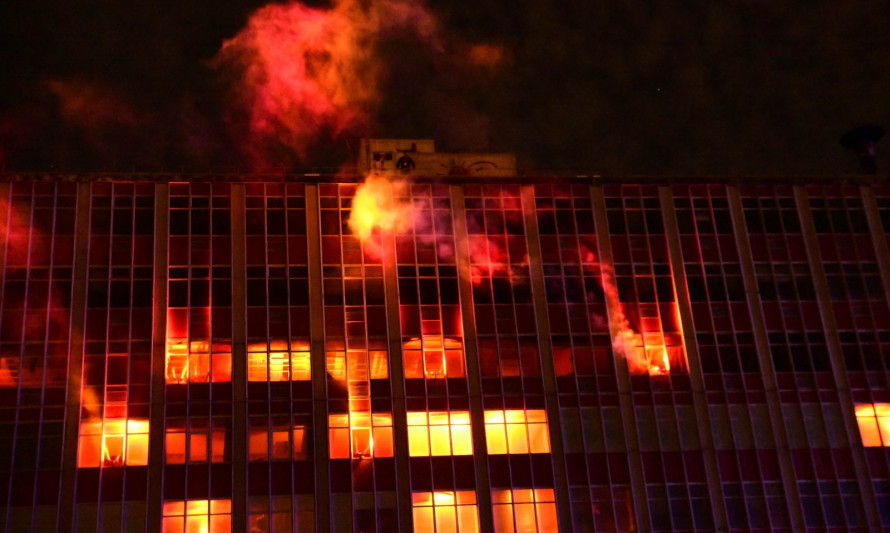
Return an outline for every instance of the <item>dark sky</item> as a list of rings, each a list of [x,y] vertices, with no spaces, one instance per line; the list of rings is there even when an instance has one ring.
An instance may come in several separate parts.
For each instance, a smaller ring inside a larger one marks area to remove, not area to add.
[[[368,123],[335,137],[321,133],[302,159],[284,146],[267,145],[262,160],[296,166],[332,165],[341,161],[361,136],[435,138],[439,150],[514,151],[523,167],[565,169],[613,174],[836,174],[857,171],[856,158],[837,144],[842,132],[864,123],[890,124],[890,4],[876,0],[727,2],[548,0],[427,0],[426,5],[440,22],[441,49],[423,45],[411,31],[386,33],[375,45],[382,66],[381,91]],[[0,3],[0,169],[47,171],[255,169],[265,164],[244,149],[244,118],[231,110],[232,74],[210,64],[224,40],[235,36],[262,2],[235,0],[209,2],[10,0]],[[466,50],[479,43],[501,49],[503,61],[488,69],[466,67]],[[879,168],[890,169],[890,139],[878,144]]]

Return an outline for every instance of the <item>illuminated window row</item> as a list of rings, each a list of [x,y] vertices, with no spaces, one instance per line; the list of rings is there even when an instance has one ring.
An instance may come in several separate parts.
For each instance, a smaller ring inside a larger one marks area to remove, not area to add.
[[[285,428],[268,430],[261,428],[252,428],[249,432],[249,461],[267,461],[270,457],[274,460],[304,460],[308,458],[307,435],[305,425],[297,425],[290,429]]]
[[[330,414],[329,419],[330,459],[352,458],[393,457],[392,415],[388,413],[373,413],[359,412],[350,414]]]
[[[494,531],[498,533],[541,532],[554,532],[558,531],[554,493],[553,489],[506,489],[492,491],[492,497],[494,516]]]
[[[479,533],[479,525],[475,491],[457,491],[455,492],[420,492],[412,494],[414,532],[453,533]]]
[[[855,406],[855,412],[862,440],[864,446],[869,447],[873,447],[890,446],[890,403],[877,403],[873,404],[860,404]]]
[[[227,438],[227,431],[223,428],[209,428],[205,420],[196,420],[186,433],[185,420],[168,420],[165,438],[165,450],[166,464],[184,464],[187,457],[189,463],[196,463],[207,462],[220,463],[225,461],[225,453]]]
[[[149,422],[145,420],[129,420],[123,418],[95,419],[81,421],[78,455],[78,467],[118,466],[123,465],[147,465],[148,457]]]
[[[215,533],[230,532],[232,527],[231,514],[231,500],[216,499],[218,500],[197,500],[164,502],[163,507],[162,533]]]
[[[409,456],[430,456],[473,455],[472,437],[469,412],[408,412],[407,416],[409,445]]]
[[[165,367],[165,377],[168,384],[220,382],[230,382],[232,372],[231,345],[227,343],[209,343],[205,341],[194,341],[189,343],[184,339],[168,339]],[[308,345],[290,345],[285,341],[273,341],[269,344],[263,343],[249,344],[248,349],[248,381],[306,381],[310,379],[310,354]]]
[[[495,533],[545,532],[554,532],[558,530],[554,494],[553,489],[504,489],[492,491]],[[479,528],[476,494],[472,491],[458,491],[454,492],[420,492],[412,494],[414,531],[419,532],[452,533],[477,533]]]

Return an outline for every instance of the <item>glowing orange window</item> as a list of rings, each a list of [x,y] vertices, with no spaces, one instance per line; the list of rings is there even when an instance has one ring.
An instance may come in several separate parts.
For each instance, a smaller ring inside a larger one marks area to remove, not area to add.
[[[355,380],[388,379],[388,359],[386,351],[379,351],[351,350],[347,352],[341,351],[330,351],[326,353],[326,364],[329,377],[336,380]]]
[[[510,489],[505,490],[492,490],[492,496],[495,532],[500,533],[537,532],[554,532],[558,531],[554,493],[553,489]]]
[[[164,502],[163,506],[162,533],[229,533],[232,527],[231,520],[231,500],[197,500]]]
[[[432,379],[450,377],[465,377],[463,347],[460,340],[448,337],[444,337],[440,334],[425,334],[421,337],[410,339],[403,343],[403,355],[406,378],[423,378]]]
[[[271,458],[277,460],[303,460],[307,459],[306,428],[302,424],[289,429],[285,428],[269,430],[265,428],[250,428],[249,433],[248,445],[250,461],[265,461],[269,460],[271,448]]]
[[[176,464],[209,462],[218,463],[225,461],[226,436],[226,430],[216,427],[211,430],[205,421],[198,419],[187,430],[184,421],[172,420],[167,422],[165,441],[165,459],[167,464]]]
[[[349,414],[330,414],[329,419],[330,456],[333,459],[342,458],[393,457],[392,415],[388,413],[378,413],[356,412]]]
[[[188,342],[184,339],[168,339],[165,363],[165,376],[167,384],[221,382],[231,381],[231,345],[223,343],[215,343],[211,344],[205,341]]]
[[[469,412],[442,412],[411,412],[407,413],[409,445],[409,456],[430,456],[473,455],[472,437]]]
[[[420,492],[412,494],[414,532],[453,533],[479,533],[479,527],[475,491]]]
[[[855,410],[856,417],[864,447],[871,447],[890,446],[890,403],[876,403],[874,404],[860,404],[856,405]]]
[[[484,414],[487,448],[489,454],[511,454],[550,453],[549,432],[545,410],[519,410],[486,410]]]
[[[148,420],[130,420],[120,418],[116,419],[96,419],[81,421],[78,451],[78,467],[88,467],[130,465],[147,465],[149,424]]]
[[[310,354],[308,344],[302,345],[289,346],[287,341],[272,341],[268,345],[264,343],[252,344],[248,345],[248,381],[305,381],[310,379]]]

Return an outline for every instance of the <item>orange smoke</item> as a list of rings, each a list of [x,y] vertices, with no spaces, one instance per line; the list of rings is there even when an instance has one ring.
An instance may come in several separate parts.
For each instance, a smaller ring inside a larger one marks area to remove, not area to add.
[[[357,189],[353,200],[348,224],[354,235],[362,241],[366,251],[376,258],[382,255],[379,240],[372,238],[375,231],[392,231],[403,232],[414,226],[414,205],[410,202],[397,200],[407,196],[405,189],[410,186],[406,180],[392,179],[369,174],[365,181]]]
[[[470,47],[468,58],[470,63],[476,66],[489,68],[498,66],[506,59],[507,53],[502,45],[484,44],[477,44]]]
[[[46,83],[50,91],[57,97],[63,118],[70,123],[83,127],[88,130],[95,130],[107,124],[116,123],[128,126],[135,126],[139,121],[133,112],[118,93],[109,88],[95,84],[81,81],[71,81],[53,80]]]
[[[614,353],[624,358],[627,362],[630,373],[655,375],[666,374],[670,372],[670,361],[663,342],[659,345],[648,345],[643,342],[644,335],[634,330],[625,314],[623,306],[619,299],[613,270],[610,266],[600,263],[601,275],[601,282],[609,312],[610,330],[613,334],[612,343]],[[582,255],[587,263],[595,262],[595,255],[588,248],[582,248]],[[617,313],[611,312],[617,309]]]
[[[371,105],[376,101],[379,67],[374,45],[387,32],[397,28],[409,28],[428,43],[436,44],[436,24],[431,14],[416,0],[334,0],[332,7],[325,9],[310,7],[300,3],[270,4],[253,13],[245,29],[224,43],[216,59],[216,64],[233,64],[238,72],[240,103],[248,113],[250,130],[254,136],[275,138],[303,155],[311,140],[328,128],[336,135],[349,128],[366,125]]]

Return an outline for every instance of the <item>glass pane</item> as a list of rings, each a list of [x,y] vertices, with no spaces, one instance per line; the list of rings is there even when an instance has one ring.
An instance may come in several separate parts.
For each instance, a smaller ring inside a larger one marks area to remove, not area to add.
[[[425,425],[421,426],[408,426],[409,448],[409,455],[414,457],[430,455],[429,444],[428,427]]]
[[[430,437],[432,452],[432,456],[444,456],[451,455],[449,426],[430,426]]]
[[[494,521],[494,529],[496,533],[514,533],[514,524],[512,510],[512,505],[507,504],[493,505]]]
[[[509,447],[509,454],[519,453],[524,454],[528,453],[528,437],[526,427],[524,424],[507,424],[507,431]]]
[[[414,531],[419,532],[430,532],[434,531],[433,508],[431,507],[414,507],[413,512]]]
[[[373,448],[373,453],[375,457],[393,457],[393,446],[392,427],[375,427],[373,430],[374,443]]]
[[[148,457],[148,434],[138,434],[136,435],[130,435],[127,440],[127,453],[126,460],[128,465],[147,465]]]
[[[530,447],[531,453],[549,453],[550,451],[548,429],[547,425],[542,423],[534,423],[528,425]]]
[[[503,424],[495,424],[485,423],[487,450],[489,454],[507,454],[507,445],[504,426]]]
[[[452,425],[451,427],[452,447],[453,455],[472,455],[473,453],[471,429],[469,425]]]
[[[436,506],[435,509],[436,533],[457,533],[457,523],[455,511],[455,507],[451,505],[445,506]]]

